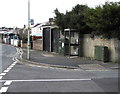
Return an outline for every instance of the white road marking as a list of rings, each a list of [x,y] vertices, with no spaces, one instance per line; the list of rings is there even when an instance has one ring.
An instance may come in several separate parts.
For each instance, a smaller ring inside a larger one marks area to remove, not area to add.
[[[12,81],[13,82],[33,82],[31,81],[36,82],[60,82],[65,81],[63,82],[68,81],[88,81],[93,80],[89,78],[87,79],[39,79],[25,80],[0,80],[0,82]]]
[[[18,62],[16,61],[14,62],[12,63],[15,64]]]
[[[11,80],[9,81],[7,81],[3,84],[5,85],[9,85],[13,82]]]
[[[13,63],[12,65],[11,63],[12,66],[17,65]]]
[[[11,65],[8,67],[11,68],[15,66]]]
[[[0,76],[2,76],[6,75],[6,73],[1,73]]]
[[[13,68],[9,67],[8,66],[7,70],[11,70]]]
[[[0,92],[6,92],[8,89],[8,87],[2,87],[0,90]]]
[[[11,59],[14,61],[14,58]]]
[[[0,76],[0,78],[1,80],[3,76]]]
[[[4,72],[9,72],[11,70],[4,70]]]
[[[4,73],[0,73],[0,78],[0,82],[5,82],[4,85],[9,85],[13,82],[10,80],[5,81],[1,80],[2,79],[5,74],[6,76],[6,73],[10,71],[14,66],[15,64],[16,66],[17,60],[16,55],[20,53],[20,52],[17,51],[21,51],[17,48],[16,47],[17,53],[15,55],[12,59],[14,61],[13,64],[11,64],[5,71],[4,69]],[[0,94],[3,92],[6,92],[8,89],[8,87],[2,87],[0,90]]]

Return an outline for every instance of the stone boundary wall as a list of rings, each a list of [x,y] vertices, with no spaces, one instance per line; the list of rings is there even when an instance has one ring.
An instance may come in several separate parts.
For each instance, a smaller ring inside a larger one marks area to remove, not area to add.
[[[27,43],[22,43],[21,47],[26,48],[27,48]]]
[[[120,40],[117,40],[116,45],[117,45],[116,48],[116,58],[119,63],[120,63]]]
[[[38,40],[40,39],[33,41],[33,49],[38,50],[42,50],[42,40]]]
[[[94,58],[94,48],[96,45],[103,46],[107,46],[109,50],[110,53],[109,60],[113,62],[117,62],[120,61],[120,54],[119,56],[120,52],[120,40],[114,39],[107,39],[97,38],[99,37],[93,38],[95,39],[90,38],[89,34],[87,34],[83,36],[82,43],[82,47],[83,51],[82,52],[82,56],[85,57]]]

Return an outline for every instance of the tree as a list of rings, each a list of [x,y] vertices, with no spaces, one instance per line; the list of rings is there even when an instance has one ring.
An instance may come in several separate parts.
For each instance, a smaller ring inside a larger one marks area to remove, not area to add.
[[[81,5],[77,4],[76,6],[72,8],[72,10],[68,12],[68,11],[64,14],[59,12],[57,8],[55,11],[56,18],[55,16],[54,20],[55,18],[55,22],[63,31],[66,28],[78,29],[81,33],[85,34],[87,33],[92,35],[93,36],[102,36],[104,38],[119,38],[120,40],[120,2],[106,2],[105,4],[100,6],[100,5],[94,8],[90,8],[86,5]]]
[[[100,26],[102,22],[101,18],[102,20],[101,15],[102,10],[101,6],[97,6],[94,10],[94,8],[90,8],[86,11],[84,15],[85,15],[86,22],[87,26],[91,29],[88,29],[92,32],[90,32],[91,36],[100,35],[101,34],[100,30]]]
[[[57,8],[55,11],[55,15],[56,15],[55,19],[55,23],[63,30],[63,29],[68,28],[76,29],[80,30],[80,31],[85,33],[86,31],[87,33],[88,27],[85,22],[84,11],[85,11],[89,8],[88,7],[87,5],[80,5],[78,4],[74,7],[73,8],[71,11],[68,12],[67,10],[66,14],[60,13]]]
[[[54,12],[56,16],[54,19],[55,19],[55,24],[59,26],[62,31],[65,27],[64,20],[64,14],[59,12],[58,9],[55,9]]]
[[[96,9],[91,8],[87,11],[85,15],[86,19],[86,23],[91,29],[92,30],[91,35],[94,36],[102,36],[104,38],[120,38],[120,7],[118,3],[116,2],[106,2],[105,5],[100,6],[100,5],[95,8]]]
[[[111,3],[106,2],[104,6],[103,4],[102,17],[102,22],[100,26],[102,34],[103,34],[103,37],[113,38],[117,38],[115,37],[120,38],[120,5],[119,7],[118,3],[114,2],[116,3],[110,2]]]

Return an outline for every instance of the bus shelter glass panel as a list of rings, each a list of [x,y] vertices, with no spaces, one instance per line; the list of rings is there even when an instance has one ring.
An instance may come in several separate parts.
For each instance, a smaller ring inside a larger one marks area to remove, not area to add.
[[[71,38],[70,40],[72,41],[69,43],[74,44],[78,44],[79,40],[78,42],[79,37],[79,33],[77,32],[72,32],[70,33],[71,35],[70,39]]]

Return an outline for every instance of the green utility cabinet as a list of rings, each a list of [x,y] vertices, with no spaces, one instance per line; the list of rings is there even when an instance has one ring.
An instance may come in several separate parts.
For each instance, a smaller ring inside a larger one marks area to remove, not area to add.
[[[64,54],[64,39],[59,39],[59,54],[65,55]]]
[[[99,60],[104,62],[108,62],[109,60],[109,54],[108,47],[104,46],[95,46],[94,55],[95,60]]]

